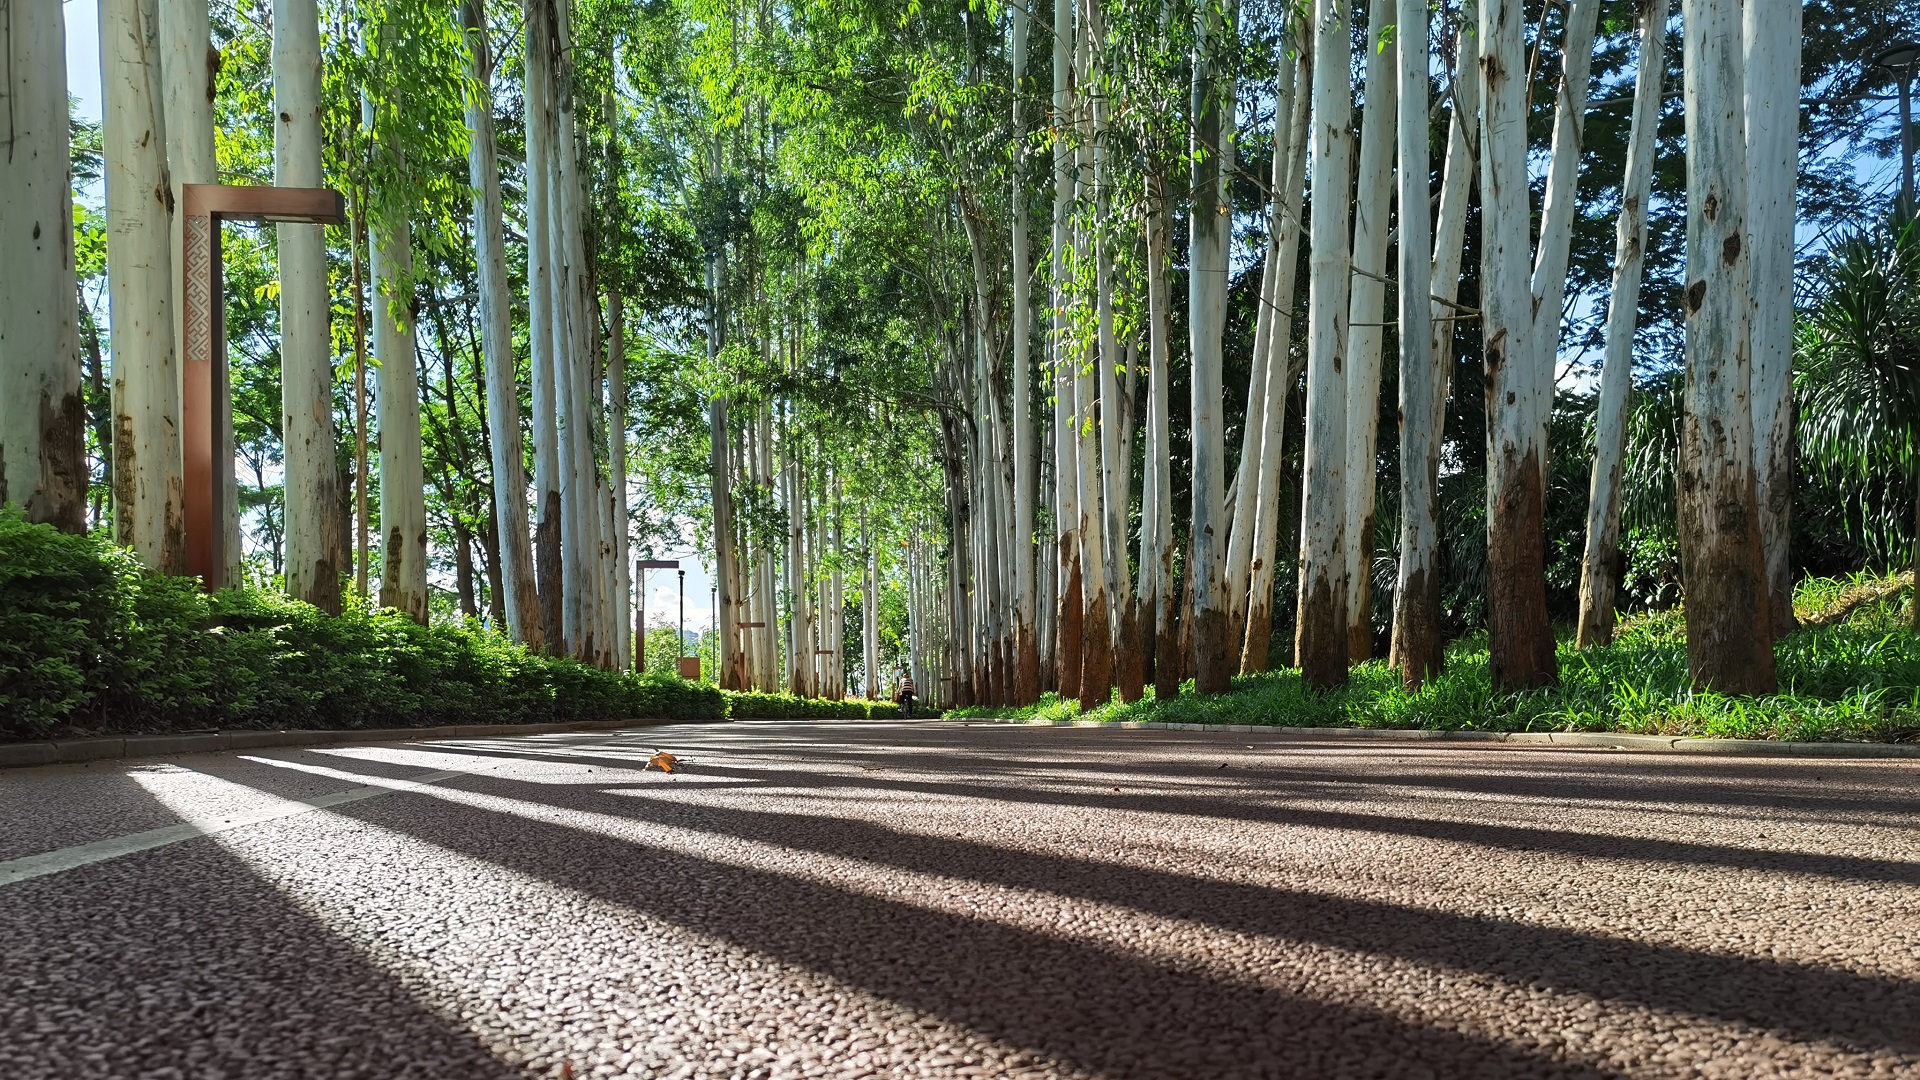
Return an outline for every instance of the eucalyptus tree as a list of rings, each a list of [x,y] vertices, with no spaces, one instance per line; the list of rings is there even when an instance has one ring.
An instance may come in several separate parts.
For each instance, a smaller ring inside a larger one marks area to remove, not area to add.
[[[1224,507],[1223,352],[1231,214],[1228,186],[1234,163],[1234,82],[1231,57],[1235,28],[1222,4],[1210,0],[1196,4],[1192,86],[1192,132],[1193,186],[1189,252],[1189,313],[1192,456],[1191,552],[1187,563],[1192,597],[1189,613],[1196,691],[1207,695],[1228,691],[1234,662],[1228,648],[1225,568],[1227,518]]]
[[[494,123],[493,62],[484,0],[462,0],[462,19],[468,45],[472,93],[468,96],[466,116],[469,133],[469,181],[473,191],[473,213],[480,315],[480,343],[484,353],[495,519],[507,629],[514,639],[538,650],[545,646],[545,632],[535,583],[526,504],[527,482],[521,433],[520,399],[514,349],[512,284],[507,272],[504,204]]]
[[[375,132],[375,157],[384,160],[384,173],[396,182],[376,188],[381,197],[372,218],[368,264],[372,289],[374,354],[379,362],[376,387],[382,572],[380,605],[401,610],[423,624],[427,618],[427,531],[419,397],[416,288],[405,151],[389,134],[385,138],[372,98],[363,96],[363,124]]]
[[[1286,403],[1297,378],[1290,353],[1299,248],[1304,225],[1300,215],[1312,118],[1313,53],[1304,25],[1296,23],[1297,54],[1292,77],[1293,90],[1285,151],[1284,174],[1276,174],[1277,195],[1272,229],[1276,238],[1267,249],[1275,274],[1265,312],[1272,322],[1266,336],[1267,369],[1263,395],[1261,444],[1249,556],[1247,605],[1239,661],[1243,674],[1267,670],[1271,645],[1275,565],[1281,521]]]
[[[285,452],[286,590],[330,613],[341,609],[341,575],[347,570],[341,479],[335,456],[336,435],[333,416],[330,311],[324,225],[282,224],[276,226],[280,271],[282,386],[282,428]],[[273,0],[273,60],[275,182],[282,187],[323,187],[321,57],[316,0]]]
[[[170,239],[171,194],[168,182],[157,12],[154,0],[102,0],[100,11],[101,68],[105,92],[104,137],[109,294],[113,330],[114,492],[116,537],[150,568],[175,575],[185,572],[184,491],[181,433],[181,380],[174,340],[173,255]]]
[[[9,152],[0,159],[0,247],[7,255],[0,261],[0,502],[20,505],[28,519],[78,533],[86,527],[88,475],[84,446],[87,417],[82,385],[71,192],[69,126],[63,11],[58,4],[24,4],[9,8],[4,92],[9,105]]]
[[[1613,279],[1609,298],[1604,355],[1595,420],[1595,449],[1589,490],[1576,643],[1581,649],[1612,642],[1619,568],[1619,537],[1627,413],[1631,391],[1634,335],[1638,323],[1639,297],[1647,237],[1647,205],[1652,186],[1656,133],[1659,121],[1665,65],[1664,48],[1668,7],[1666,0],[1649,0],[1641,10],[1636,81],[1620,211],[1617,218]]]
[[[1039,699],[1040,663],[1036,631],[1035,502],[1038,474],[1031,396],[1032,299],[1028,159],[1027,87],[1031,12],[1024,2],[1012,6],[1011,29],[1013,160],[1010,201],[1012,220],[1011,253],[1012,302],[1011,307],[1012,371],[1011,411],[1014,479],[1013,537],[1014,583],[1014,666],[1013,703],[1023,705]],[[864,644],[869,651],[877,647],[877,630]]]
[[[1792,390],[1794,319],[1795,192],[1798,174],[1801,80],[1802,5],[1798,0],[1750,0],[1741,7],[1744,81],[1742,89],[1748,172],[1747,246],[1751,252],[1752,312],[1750,326],[1756,498],[1774,635],[1784,634],[1797,626],[1792,607],[1792,504],[1797,471]]]
[[[1274,103],[1274,128],[1266,215],[1267,233],[1239,461],[1233,486],[1234,497],[1227,545],[1228,647],[1238,653],[1240,671],[1265,670],[1264,653],[1251,667],[1244,647],[1251,609],[1256,540],[1271,535],[1271,526],[1256,538],[1257,524],[1277,491],[1268,491],[1268,471],[1277,465],[1290,379],[1288,341],[1290,335],[1292,287],[1297,256],[1298,231],[1288,219],[1291,212],[1288,201],[1294,172],[1304,170],[1304,161],[1292,156],[1294,103],[1299,91],[1296,66],[1285,64],[1286,42],[1283,36]],[[1270,603],[1259,605],[1270,621]],[[1265,588],[1271,591],[1270,574]]]
[[[1390,662],[1401,672],[1403,687],[1417,688],[1444,664],[1439,539],[1438,475],[1453,362],[1454,328],[1462,313],[1457,303],[1472,183],[1476,168],[1475,149],[1481,83],[1477,73],[1462,70],[1477,54],[1472,26],[1463,23],[1455,38],[1455,63],[1448,80],[1449,115],[1446,153],[1428,280],[1431,300],[1428,318],[1432,328],[1428,349],[1430,372],[1424,386],[1407,386],[1419,376],[1419,367],[1404,360],[1401,373],[1401,529]],[[1414,88],[1402,67],[1402,122],[1406,123],[1409,106],[1409,94],[1424,98],[1425,78]],[[1418,283],[1420,270],[1403,271],[1405,282]],[[1413,284],[1402,297],[1403,320],[1407,295],[1419,296]]]
[[[1075,166],[1074,133],[1076,39],[1075,0],[1054,0],[1052,127],[1054,151],[1054,196],[1051,240],[1052,324],[1050,339],[1054,377],[1055,517],[1058,576],[1056,647],[1056,684],[1061,697],[1080,697],[1084,627],[1083,590],[1079,532],[1082,515],[1075,399],[1075,371],[1078,366],[1071,316],[1071,291],[1069,287]]]
[[[1397,112],[1398,174],[1398,301],[1401,565],[1396,583],[1395,642],[1406,646],[1396,656],[1404,685],[1417,688],[1434,668],[1438,650],[1439,582],[1428,557],[1436,546],[1435,510],[1444,388],[1435,363],[1434,327],[1451,327],[1451,321],[1436,322],[1431,292],[1430,143],[1429,30],[1426,0],[1397,0],[1393,43],[1398,76]]]
[[[1314,0],[1313,139],[1307,385],[1296,661],[1307,684],[1321,689],[1346,682],[1348,667],[1345,501],[1347,440],[1345,359],[1351,270],[1346,192],[1350,183],[1351,143],[1351,78],[1346,0]]]
[[[1683,90],[1686,106],[1688,220],[1686,251],[1686,409],[1681,423],[1678,526],[1687,596],[1686,616],[1689,665],[1697,684],[1724,693],[1770,693],[1776,688],[1771,611],[1756,500],[1749,328],[1752,300],[1746,226],[1750,213],[1737,4],[1725,0],[1684,0]]]
[[[1397,86],[1395,0],[1370,0],[1367,26],[1364,101],[1355,187],[1351,285],[1346,357],[1347,463],[1344,538],[1348,662],[1359,663],[1372,657],[1371,566],[1374,544],[1375,488],[1387,254],[1394,179]]]

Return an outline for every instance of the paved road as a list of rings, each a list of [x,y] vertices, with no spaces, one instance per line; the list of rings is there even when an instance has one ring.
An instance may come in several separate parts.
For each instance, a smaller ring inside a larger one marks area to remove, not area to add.
[[[737,724],[581,735],[208,756],[0,773],[0,1077],[72,1078],[893,1076],[1156,1077],[1920,1076],[1920,763],[1705,759],[1695,756],[1383,745],[1326,738],[918,724]],[[655,746],[683,756],[679,774],[638,771]]]

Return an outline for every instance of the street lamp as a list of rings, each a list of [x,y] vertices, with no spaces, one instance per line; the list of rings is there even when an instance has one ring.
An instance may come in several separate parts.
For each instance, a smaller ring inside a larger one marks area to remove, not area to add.
[[[1920,67],[1920,44],[1901,41],[1892,44],[1875,58],[1874,64],[1893,73],[1898,80],[1899,93],[1901,166],[1900,206],[1910,214],[1914,206],[1913,148],[1911,114],[1912,86],[1916,72]]]
[[[182,315],[183,337],[182,375],[183,525],[189,575],[199,576],[208,592],[232,584],[227,571],[239,553],[227,550],[226,501],[233,474],[232,418],[227,361],[221,223],[231,221],[341,225],[345,220],[344,197],[329,189],[189,184],[182,186]]]

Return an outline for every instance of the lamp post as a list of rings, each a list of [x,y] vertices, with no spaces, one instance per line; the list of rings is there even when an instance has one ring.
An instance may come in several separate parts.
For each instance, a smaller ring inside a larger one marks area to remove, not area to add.
[[[187,184],[182,186],[182,379],[183,521],[189,574],[200,577],[208,592],[233,583],[227,574],[238,553],[227,550],[226,501],[233,474],[232,422],[226,349],[221,224],[230,221],[286,223],[341,224],[345,221],[344,197],[330,189]]]
[[[1903,211],[1911,213],[1914,208],[1913,142],[1911,109],[1912,87],[1917,68],[1920,68],[1920,44],[1901,41],[1891,45],[1875,58],[1874,64],[1893,73],[1898,81],[1899,95],[1901,172],[1899,203]]]
[[[650,569],[678,569],[678,560],[639,559],[636,563],[636,574],[639,584],[639,611],[636,630],[636,646],[637,670],[642,673],[646,671],[645,656],[646,644],[645,637],[646,571]]]
[[[684,656],[685,594],[685,570],[678,570],[679,586],[679,623],[677,643],[677,656]]]

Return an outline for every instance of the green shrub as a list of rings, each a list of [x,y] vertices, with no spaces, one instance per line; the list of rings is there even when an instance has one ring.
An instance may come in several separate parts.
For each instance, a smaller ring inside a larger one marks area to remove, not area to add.
[[[899,706],[886,702],[871,702],[860,699],[833,700],[804,698],[789,694],[772,694],[753,691],[725,691],[729,714],[732,719],[805,719],[838,720],[895,719],[899,717]]]
[[[152,732],[200,728],[366,728],[638,718],[709,720],[725,718],[726,705],[719,691],[669,674],[606,673],[568,659],[537,655],[474,622],[422,627],[394,610],[369,610],[354,597],[339,617],[264,589],[239,588],[206,595],[193,580],[145,573],[129,555],[98,536],[72,536],[24,521],[17,510],[0,508],[0,738],[27,738],[91,730]]]

